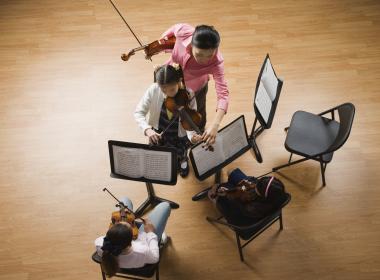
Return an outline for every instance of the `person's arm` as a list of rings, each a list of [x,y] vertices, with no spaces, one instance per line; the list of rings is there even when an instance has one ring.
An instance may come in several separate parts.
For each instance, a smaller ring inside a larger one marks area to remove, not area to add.
[[[202,136],[202,140],[205,141],[206,145],[211,145],[215,143],[216,136],[221,122],[226,112],[222,109],[217,109],[216,115],[214,119],[208,127],[207,127]]]
[[[101,247],[103,246],[104,236],[101,236],[97,238],[94,243],[95,245],[96,250],[99,256],[102,256],[103,251],[102,251]]]
[[[178,28],[178,24],[176,24],[172,26],[168,29],[161,35],[161,39],[168,38],[174,35],[177,28]]]
[[[216,115],[214,119],[207,128],[202,136],[204,141],[208,144],[213,144],[215,141],[219,126],[223,118],[227,111],[228,107],[229,97],[229,93],[226,81],[224,77],[224,63],[222,62],[216,66],[212,74],[215,82],[215,86],[217,95],[217,110]]]
[[[188,24],[180,23],[172,26],[167,30],[163,33],[160,39],[168,38],[174,35],[176,38],[176,43],[177,41],[178,40],[182,40],[192,35],[195,29],[195,28]],[[170,56],[170,58],[164,63],[167,64],[171,64],[174,62],[178,63],[178,61],[174,61],[172,56]],[[163,51],[166,53],[172,53],[172,49],[168,49]]]
[[[142,130],[145,136],[147,136],[153,143],[157,143],[157,141],[159,141],[160,136],[156,133],[148,123],[146,119],[146,115],[148,114],[152,100],[152,98],[154,94],[159,94],[154,91],[155,86],[153,85],[149,87],[140,101],[136,107],[134,114],[135,119],[139,126]]]
[[[148,249],[145,255],[145,263],[157,263],[159,260],[159,253],[158,238],[156,234],[154,232],[154,226],[148,221],[147,220],[144,224],[144,228],[145,240],[147,244],[148,248]]]
[[[152,102],[153,90],[153,86],[150,86],[146,91],[145,93],[137,105],[134,112],[134,117],[138,125],[142,130],[145,134],[146,129],[151,128],[147,121],[146,116],[148,114],[151,102]]]
[[[195,29],[195,28],[188,24],[184,23],[180,23],[172,26],[162,34],[161,38],[168,38],[174,35],[176,37],[183,37],[185,38],[192,35]]]

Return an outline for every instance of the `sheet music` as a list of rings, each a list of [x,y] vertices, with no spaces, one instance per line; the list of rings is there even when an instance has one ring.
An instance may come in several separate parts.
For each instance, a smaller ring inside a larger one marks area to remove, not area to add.
[[[203,147],[202,149],[202,144],[197,146],[191,150],[197,167],[198,173],[201,175],[207,172],[207,171],[220,164],[224,161],[225,157],[223,150],[222,138],[218,134],[216,138],[215,144],[213,144],[214,151],[212,152],[208,150],[206,151]]]
[[[115,173],[133,178],[139,178],[143,176],[144,170],[142,159],[142,154],[140,149],[122,147],[118,146],[113,146],[113,151],[114,163]]]
[[[231,157],[242,149],[248,145],[248,141],[246,137],[245,128],[243,120],[243,118],[240,118],[236,123],[232,125],[227,127],[222,131],[221,131],[219,135],[220,135],[223,143],[223,150],[225,155],[225,159],[227,159]]]
[[[224,162],[236,154],[248,145],[247,137],[243,119],[243,117],[238,118],[240,119],[234,121],[217,134],[216,141],[213,146],[214,148],[214,152],[207,151],[201,147],[203,145],[199,145],[192,149],[191,153],[192,153],[196,167],[200,176]]]
[[[144,177],[153,180],[170,181],[171,177],[171,153],[159,151],[154,151],[144,150],[144,164],[145,162],[144,171]]]
[[[278,80],[275,74],[269,58],[268,58],[261,77],[261,80],[266,91],[272,103],[274,101],[276,97],[278,84]]]
[[[269,96],[262,82],[260,80],[260,82],[256,95],[255,103],[261,115],[266,123],[268,122],[269,117],[272,105],[272,101]]]

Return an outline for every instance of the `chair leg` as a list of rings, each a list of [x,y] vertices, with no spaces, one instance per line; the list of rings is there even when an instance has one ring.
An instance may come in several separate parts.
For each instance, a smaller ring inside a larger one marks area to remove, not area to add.
[[[309,158],[305,158],[292,162],[290,162],[286,164],[282,165],[272,168],[273,173],[274,172],[278,170],[292,165],[297,164],[304,161],[309,160]]]
[[[104,272],[102,271],[104,270],[101,270],[102,278],[104,280],[106,280],[106,276]]]
[[[293,153],[290,153],[290,157],[289,158],[288,163],[290,163],[292,158]]]
[[[327,166],[327,163],[324,164],[321,160],[320,162],[321,170],[322,178],[323,186],[327,185],[326,184],[325,177],[325,170]]]
[[[244,262],[244,256],[243,258],[242,248],[240,240],[240,238],[237,232],[235,232],[237,243],[238,248],[241,262]]]
[[[281,212],[279,217],[280,229],[281,230],[283,230],[283,225],[282,212]]]
[[[159,280],[159,266],[158,264],[156,271],[155,275],[156,273],[156,280]]]

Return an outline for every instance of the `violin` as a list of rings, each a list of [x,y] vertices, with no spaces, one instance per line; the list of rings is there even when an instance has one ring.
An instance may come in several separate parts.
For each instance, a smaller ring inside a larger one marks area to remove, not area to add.
[[[121,59],[124,61],[128,61],[130,57],[139,51],[144,50],[146,59],[150,59],[150,57],[161,52],[165,50],[172,49],[173,49],[176,41],[176,38],[173,34],[172,36],[157,40],[145,45],[135,48],[131,50],[126,54],[126,53],[122,54]]]
[[[126,206],[125,206],[123,202],[119,201],[107,188],[104,188],[103,191],[106,191],[119,202],[116,205],[116,207],[119,207],[119,211],[116,211],[112,212],[111,217],[111,222],[109,226],[109,228],[110,228],[116,224],[122,222],[126,222],[131,226],[132,230],[132,239],[135,240],[139,237],[138,236],[139,230],[136,223],[136,216],[134,212]],[[138,218],[144,223],[146,221],[142,218]]]
[[[226,183],[220,185],[217,190],[211,197],[214,198],[218,196],[224,196],[228,198],[230,200],[235,200],[235,199],[239,200],[243,202],[248,202],[252,201],[256,199],[258,195],[255,190],[256,186],[256,184],[243,180],[235,187],[231,188],[229,187],[225,187]]]
[[[146,59],[150,59],[150,57],[162,51],[170,49],[173,49],[175,44],[176,39],[174,35],[160,39],[148,44],[144,45],[142,43],[136,35],[125,19],[112,0],[109,0],[112,5],[123,21],[131,32],[132,34],[140,45],[140,47],[135,48],[129,51],[128,54],[122,54],[121,59],[124,61],[128,61],[130,57],[130,56],[134,55],[137,51],[144,50],[144,51],[146,55]]]
[[[121,209],[117,211],[112,212],[111,218],[111,222],[109,226],[109,228],[113,227],[116,224],[122,222],[126,222],[131,226],[132,230],[132,239],[135,240],[137,239],[139,230],[135,222],[135,218],[134,214],[130,213],[128,209],[126,209],[122,202],[116,205]]]
[[[197,134],[201,135],[202,133],[199,128],[202,121],[202,117],[200,113],[195,110],[190,108],[189,105],[191,100],[189,92],[185,89],[180,89],[174,97],[166,97],[164,102],[167,109],[171,112],[176,115],[176,119],[180,115],[180,120],[182,127],[186,130],[190,131],[194,130]],[[214,148],[210,145],[202,147],[206,147],[206,150],[214,151]],[[162,135],[168,127],[161,133]]]
[[[201,123],[202,119],[202,115],[195,110],[189,107],[190,99],[188,91],[185,89],[179,89],[175,97],[166,97],[164,102],[167,109],[174,114],[179,114],[181,117],[181,124],[185,130],[193,130],[200,134],[201,134],[199,127]]]

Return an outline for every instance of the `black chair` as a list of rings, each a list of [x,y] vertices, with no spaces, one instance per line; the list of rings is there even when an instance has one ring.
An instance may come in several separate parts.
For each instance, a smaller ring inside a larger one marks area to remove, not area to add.
[[[302,111],[298,111],[294,113],[289,127],[285,128],[287,135],[285,142],[285,148],[291,153],[287,164],[275,167],[271,170],[275,171],[310,159],[315,160],[320,162],[322,176],[323,186],[325,186],[325,170],[327,165],[332,159],[334,152],[344,145],[350,134],[355,112],[355,108],[353,104],[349,103],[345,103],[316,115]],[[305,157],[299,160],[291,162],[293,153]],[[338,111],[339,121],[335,120],[335,112]],[[331,119],[323,116],[331,112]]]
[[[283,228],[282,209],[290,202],[291,198],[290,194],[286,193],[286,198],[279,208],[272,213],[266,217],[250,225],[244,226],[239,226],[234,224],[230,221],[226,220],[223,215],[217,218],[206,217],[207,221],[217,223],[228,227],[234,231],[235,233],[238,248],[241,262],[245,261],[244,260],[242,249],[277,221],[279,221],[281,231]],[[242,244],[241,240],[246,241]]]
[[[159,261],[158,263],[152,264],[147,264],[143,267],[142,268],[120,269],[119,271],[114,277],[126,278],[127,279],[141,280],[145,278],[150,278],[155,275],[156,280],[159,280]],[[96,253],[98,252],[94,252],[92,256],[92,260],[100,265],[101,261],[101,257]],[[106,280],[106,275],[100,266],[102,277],[103,280]]]

